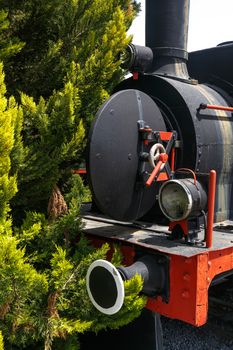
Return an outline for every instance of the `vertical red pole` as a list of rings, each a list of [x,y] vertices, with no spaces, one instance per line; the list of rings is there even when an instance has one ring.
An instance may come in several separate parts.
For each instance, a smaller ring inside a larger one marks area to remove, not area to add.
[[[175,164],[175,148],[173,147],[171,151],[171,171],[174,172]]]
[[[207,223],[206,242],[206,246],[207,248],[211,248],[212,247],[213,233],[214,212],[215,201],[216,183],[216,173],[215,169],[210,171],[209,184],[208,203],[208,210]]]

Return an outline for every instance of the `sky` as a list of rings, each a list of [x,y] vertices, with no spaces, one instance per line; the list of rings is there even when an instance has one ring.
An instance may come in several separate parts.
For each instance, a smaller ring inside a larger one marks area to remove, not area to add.
[[[194,51],[206,48],[213,47],[222,42],[229,41],[233,41],[233,0],[190,0],[189,34],[188,45],[188,51]],[[143,45],[145,44],[145,0],[137,1],[141,3],[142,10],[140,14],[135,20],[129,31],[134,36],[133,41],[134,44]]]

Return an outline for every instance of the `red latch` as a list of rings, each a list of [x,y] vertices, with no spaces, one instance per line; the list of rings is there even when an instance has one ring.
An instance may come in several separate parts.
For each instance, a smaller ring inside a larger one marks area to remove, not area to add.
[[[165,153],[161,153],[159,157],[159,160],[152,172],[149,178],[146,182],[146,186],[148,187],[151,186],[152,183],[155,178],[158,174],[162,166],[162,165],[166,163],[168,159],[168,155]]]

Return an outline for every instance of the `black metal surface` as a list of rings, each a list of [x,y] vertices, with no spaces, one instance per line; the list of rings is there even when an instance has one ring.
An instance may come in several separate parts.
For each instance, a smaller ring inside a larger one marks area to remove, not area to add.
[[[233,215],[232,183],[233,171],[233,122],[232,113],[228,112],[211,110],[197,111],[201,103],[228,106],[227,99],[214,89],[206,85],[197,85],[187,84],[177,80],[156,76],[144,75],[137,81],[129,79],[120,84],[118,88],[122,89],[135,88],[143,91],[153,98],[159,106],[164,117],[165,121],[169,120],[172,129],[177,130],[178,134],[178,138],[181,142],[182,147],[178,152],[176,164],[176,168],[182,167],[191,168],[201,175],[201,181],[208,182],[208,174],[211,169],[215,169],[217,173],[217,189],[215,210],[216,212],[215,219],[218,221],[232,219]]]
[[[91,350],[95,349],[108,350],[144,350],[163,350],[163,341],[162,328],[159,314],[153,313],[151,311],[144,309],[141,315],[136,320],[132,322],[128,325],[123,327],[118,330],[112,330],[102,331],[97,334],[89,333],[80,336],[81,350]]]
[[[174,77],[178,76],[184,79],[188,79],[188,74],[185,62],[188,58],[187,49],[188,27],[189,13],[189,0],[146,0],[146,46],[153,48],[154,56],[153,67],[152,71],[161,74],[167,74]]]
[[[123,59],[122,68],[127,69],[132,72],[148,72],[151,68],[153,60],[153,52],[151,48],[132,44],[129,44],[122,58]]]
[[[116,267],[121,274],[124,280],[129,280],[138,273],[143,279],[143,287],[142,291],[145,295],[154,297],[160,295],[167,303],[169,298],[169,260],[168,256],[160,254],[153,254],[149,255],[144,255],[138,259],[135,263],[130,266],[126,267]]]
[[[233,96],[233,71],[232,67],[233,55],[233,43],[232,43],[212,48],[189,53],[188,69],[191,77],[197,79],[200,83],[209,82],[215,83],[217,86],[224,87],[224,90]]]
[[[159,187],[153,186],[149,188],[145,188],[139,177],[140,163],[140,155],[143,151],[147,152],[149,146],[145,146],[138,132],[138,121],[146,122],[153,130],[160,131],[165,131],[166,129],[164,121],[159,109],[150,97],[144,93],[136,90],[128,90],[116,93],[105,103],[99,111],[93,124],[89,140],[88,163],[87,161],[89,178],[93,194],[98,207],[106,214],[116,219],[125,221],[134,220],[142,216],[151,208],[155,201],[155,197]],[[152,172],[149,164],[145,162],[143,171]]]
[[[207,188],[209,170],[214,169],[217,173],[217,183],[215,207],[215,221],[233,219],[233,116],[230,112],[210,110],[197,110],[201,103],[226,106],[233,105],[233,78],[232,74],[233,43],[227,43],[216,48],[190,53],[189,68],[193,77],[209,83],[201,85],[189,78],[187,70],[187,40],[188,34],[189,0],[146,0],[146,45],[153,50],[153,64],[149,74],[139,74],[139,80],[127,79],[117,87],[118,93],[112,96],[106,104],[101,109],[93,126],[89,146],[89,171],[90,181],[96,203],[104,213],[118,220],[132,221],[145,215],[153,205],[159,185],[145,189],[139,176],[140,172],[146,176],[151,172],[147,162],[148,148],[142,145],[136,125],[136,121],[146,122],[154,130],[165,130],[165,124],[168,131],[176,130],[178,135],[179,147],[176,151],[175,168],[184,167],[197,172],[199,182]],[[155,223],[158,218],[158,209],[153,216]],[[144,165],[139,159],[143,156],[145,160]],[[152,98],[156,104],[152,103],[148,96]]]
[[[187,58],[187,37],[188,31],[189,9],[189,0],[146,0],[146,46],[163,50],[171,49],[169,50],[177,50],[178,57]],[[168,54],[176,57],[176,55],[170,51]]]
[[[89,278],[89,287],[91,291],[93,297],[97,304],[101,306],[103,308],[110,308],[115,305],[115,304],[117,297],[117,289],[115,281],[112,275],[108,270],[103,267],[99,266],[96,266],[92,271]]]
[[[180,142],[181,148],[177,150],[176,167],[181,167],[194,168],[196,163],[196,136],[192,118],[185,102],[181,94],[172,85],[173,80],[165,79],[159,76],[143,75],[136,81],[130,78],[119,84],[117,88],[121,90],[128,89],[136,89],[143,91],[151,97],[159,106],[162,113],[168,129],[177,131],[178,135],[178,139]],[[184,88],[189,84],[183,84]]]
[[[186,257],[190,257],[208,252],[209,248],[198,246],[190,246],[185,244],[184,240],[174,241],[168,239],[170,233],[167,226],[154,225],[148,224],[148,227],[137,227],[116,222],[110,220],[101,221],[101,218],[90,217],[92,218],[84,218],[85,227],[84,230],[85,233],[99,238],[105,240],[119,244],[124,243],[152,252],[158,253],[158,252],[171,255],[176,255]],[[218,227],[214,227],[213,236],[213,245],[212,250],[217,250],[221,251],[227,248],[233,247],[233,235],[231,230],[219,231]],[[204,231],[203,228],[199,234],[199,240],[204,239]],[[233,224],[233,222],[229,223]]]

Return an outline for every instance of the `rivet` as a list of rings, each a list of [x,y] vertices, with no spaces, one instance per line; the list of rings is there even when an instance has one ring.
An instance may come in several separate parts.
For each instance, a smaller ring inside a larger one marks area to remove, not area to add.
[[[191,264],[191,259],[186,258],[184,262],[187,264]]]
[[[184,281],[185,281],[189,282],[190,280],[190,276],[187,272],[186,275],[185,273],[183,277]]]
[[[191,296],[190,295],[189,291],[183,291],[182,294],[182,298],[187,299]]]

